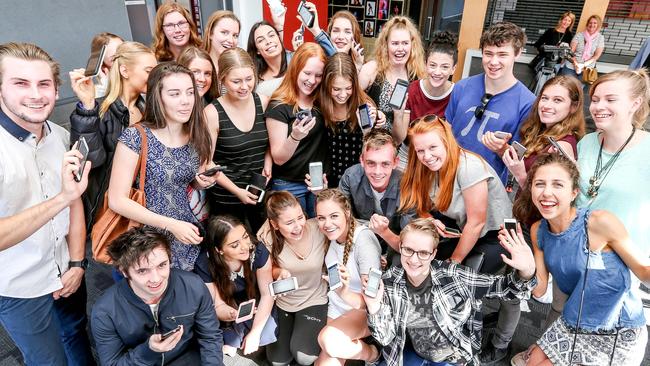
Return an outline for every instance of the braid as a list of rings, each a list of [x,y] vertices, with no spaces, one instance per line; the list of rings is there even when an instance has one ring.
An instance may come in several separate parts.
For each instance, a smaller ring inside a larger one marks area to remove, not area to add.
[[[343,264],[347,266],[347,262],[349,257],[350,252],[354,243],[353,242],[354,234],[356,227],[356,220],[350,216],[349,219],[349,225],[347,237],[345,244],[344,251]]]
[[[331,200],[340,205],[349,224],[344,250],[343,264],[347,265],[348,258],[353,245],[354,234],[356,227],[356,221],[353,216],[350,202],[346,196],[338,189],[325,189],[318,194],[316,200],[316,205],[321,202]]]

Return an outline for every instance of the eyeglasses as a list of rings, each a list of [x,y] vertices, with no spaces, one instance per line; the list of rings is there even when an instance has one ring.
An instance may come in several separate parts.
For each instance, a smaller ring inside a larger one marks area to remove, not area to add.
[[[429,259],[430,259],[433,254],[433,252],[423,251],[416,251],[410,248],[402,246],[400,246],[400,254],[406,257],[411,257],[416,253],[417,253],[417,257],[421,260],[425,261]]]
[[[493,95],[488,93],[485,93],[481,98],[481,105],[476,107],[474,114],[475,118],[479,120],[482,119],[483,116],[486,108]]]
[[[189,27],[189,22],[187,21],[182,21],[178,23],[170,23],[164,24],[163,23],[162,28],[167,31],[172,31],[177,27],[181,30],[187,30]]]

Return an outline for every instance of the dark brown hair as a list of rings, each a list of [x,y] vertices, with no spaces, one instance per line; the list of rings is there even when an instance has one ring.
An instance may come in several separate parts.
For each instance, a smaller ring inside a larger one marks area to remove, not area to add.
[[[525,44],[526,42],[526,36],[522,28],[511,22],[503,21],[491,25],[482,35],[480,39],[480,49],[482,50],[487,46],[494,46],[501,47],[510,42],[515,51],[515,55],[518,54]]]
[[[448,31],[440,31],[436,32],[432,35],[432,39],[426,54],[427,60],[429,56],[434,53],[440,53],[445,54],[451,56],[453,60],[453,64],[452,66],[457,64],[458,60],[458,49],[457,45],[458,41],[458,36],[455,34]]]
[[[208,53],[203,49],[195,46],[191,46],[186,48],[178,57],[177,63],[188,68],[189,70],[191,62],[197,59],[202,59],[207,61],[211,64],[212,72],[211,84],[209,89],[206,94],[207,94],[209,101],[219,97],[218,84],[217,79],[218,77],[215,66],[211,58]]]
[[[122,234],[112,241],[109,246],[107,252],[113,263],[116,268],[124,273],[128,273],[128,269],[133,266],[138,264],[141,260],[146,258],[153,250],[159,247],[163,247],[171,262],[171,250],[169,240],[166,236],[156,229],[145,226],[137,228],[133,228]]]
[[[266,211],[268,220],[277,222],[280,214],[286,209],[290,207],[300,207],[298,200],[293,195],[287,191],[273,191],[267,196],[266,205]],[[271,232],[272,243],[267,243],[267,246],[271,246],[271,256],[274,265],[278,267],[279,256],[283,249],[284,245],[285,239],[279,232],[271,226],[270,234]]]
[[[250,30],[247,45],[247,52],[253,61],[257,71],[257,76],[258,80],[261,80],[261,76],[268,70],[268,64],[266,61],[258,51],[255,39],[255,33],[257,29],[264,25],[271,27],[278,38],[278,45],[282,49],[280,57],[281,57],[281,65],[277,75],[273,77],[280,77],[284,75],[288,66],[286,58],[286,50],[284,46],[283,41],[278,32],[271,24],[264,20],[255,23]]]

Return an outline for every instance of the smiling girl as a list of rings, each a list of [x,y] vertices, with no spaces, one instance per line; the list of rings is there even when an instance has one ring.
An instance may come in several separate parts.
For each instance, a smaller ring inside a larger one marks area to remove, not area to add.
[[[209,18],[205,30],[203,42],[204,49],[209,53],[213,63],[218,70],[218,60],[221,54],[227,49],[232,48],[237,46],[238,39],[241,25],[239,20],[235,14],[228,10],[220,10],[213,13]]]
[[[183,50],[189,46],[201,47],[202,43],[198,33],[197,28],[188,10],[177,3],[173,2],[169,2],[160,6],[156,14],[155,30],[152,47],[159,62],[166,61],[176,60]]]
[[[193,46],[185,49],[179,57],[177,62],[181,65],[186,67],[193,72],[199,96],[202,97],[205,104],[209,104],[214,98],[218,97],[218,90],[216,80],[217,76],[215,67],[212,63],[210,56],[205,50]]]
[[[271,24],[266,21],[260,21],[252,26],[249,34],[247,50],[254,62],[256,67],[259,82],[256,89],[259,94],[271,96],[281,83],[287,70],[288,65],[294,53],[286,50],[282,41],[281,34]]]

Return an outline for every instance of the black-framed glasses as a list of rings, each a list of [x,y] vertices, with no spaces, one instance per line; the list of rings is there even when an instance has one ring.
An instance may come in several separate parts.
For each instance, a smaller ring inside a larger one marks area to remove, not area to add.
[[[164,24],[163,23],[162,28],[168,31],[172,31],[177,27],[181,30],[187,30],[189,27],[189,22],[187,21],[182,21],[178,23],[170,23]]]
[[[406,257],[411,257],[416,253],[417,253],[417,257],[421,260],[425,261],[431,258],[433,254],[433,252],[423,251],[416,251],[408,247],[400,246],[400,254]]]
[[[489,93],[485,93],[481,98],[481,105],[476,107],[474,114],[475,118],[479,120],[483,117],[485,110],[489,102],[492,98],[495,95],[493,95]]]

